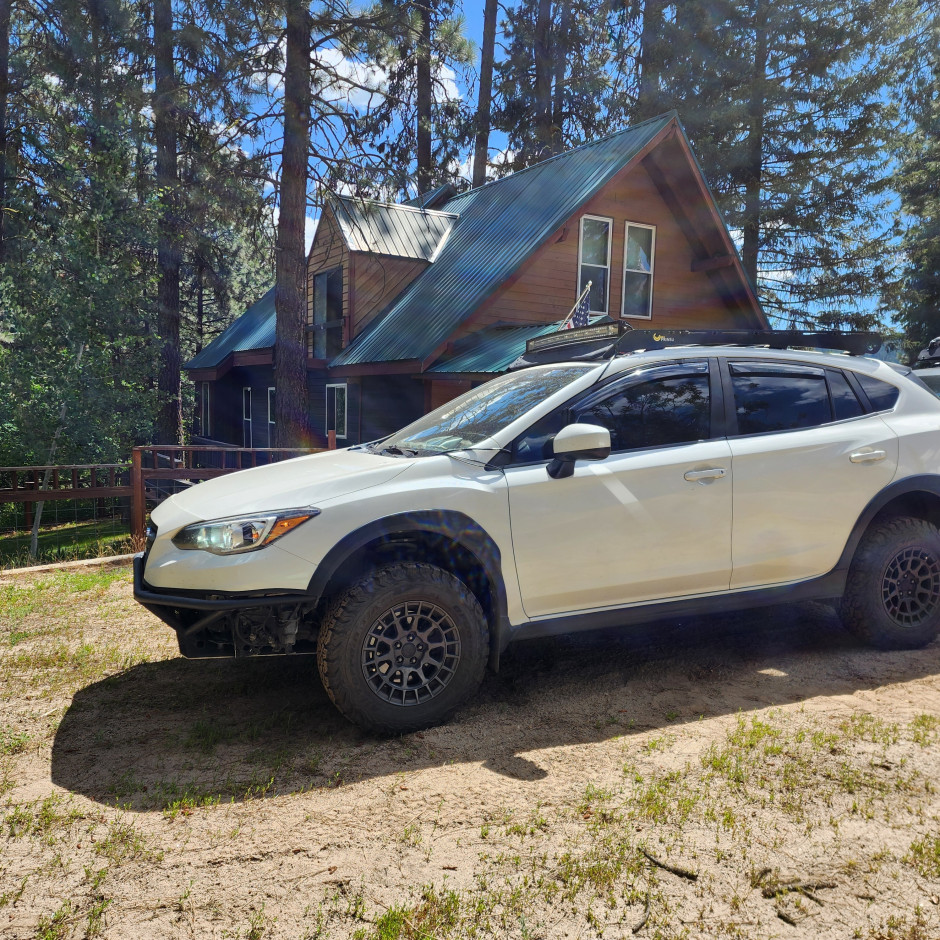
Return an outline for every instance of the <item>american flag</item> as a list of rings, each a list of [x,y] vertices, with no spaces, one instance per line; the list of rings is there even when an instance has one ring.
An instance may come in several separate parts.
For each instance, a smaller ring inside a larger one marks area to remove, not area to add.
[[[592,282],[589,281],[577,301],[561,329],[562,330],[585,327],[589,325],[589,310],[590,304],[589,299]]]

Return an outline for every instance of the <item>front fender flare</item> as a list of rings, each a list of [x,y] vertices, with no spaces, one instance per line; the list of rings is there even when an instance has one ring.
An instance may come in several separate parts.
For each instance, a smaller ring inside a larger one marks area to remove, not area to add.
[[[490,668],[498,670],[500,654],[508,644],[510,632],[500,550],[490,535],[477,523],[465,514],[451,510],[427,510],[392,515],[368,524],[346,535],[332,547],[317,566],[308,586],[308,593],[315,601],[319,601],[330,582],[346,561],[367,544],[382,538],[399,537],[411,534],[435,534],[457,543],[474,557],[484,570],[492,587],[495,615],[491,631]]]

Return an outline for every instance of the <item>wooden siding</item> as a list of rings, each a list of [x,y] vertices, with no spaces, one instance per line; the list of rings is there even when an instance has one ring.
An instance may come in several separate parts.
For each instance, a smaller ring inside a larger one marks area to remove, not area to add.
[[[368,324],[375,314],[379,313],[413,281],[429,264],[424,261],[366,254],[355,252],[353,256],[353,277],[352,331],[351,338],[355,338]]]
[[[338,224],[331,209],[327,206],[322,211],[316,234],[308,256],[306,274],[306,321],[309,326],[313,323],[313,300],[314,278],[316,274],[342,266],[343,272],[343,308],[344,316],[348,317],[351,308],[349,252],[343,238]],[[313,335],[308,333],[306,340],[308,358],[313,355]]]
[[[613,218],[609,304],[609,313],[616,318],[620,316],[623,275],[625,223],[629,221],[656,226],[652,319],[628,318],[628,322],[636,328],[729,328],[743,325],[720,296],[707,272],[692,272],[693,249],[642,164],[621,172],[526,261],[511,279],[504,284],[480,308],[453,339],[485,326],[501,322],[538,323],[561,319],[572,309],[578,290],[579,221],[583,214]]]
[[[368,441],[385,436],[404,427],[425,413],[424,383],[406,375],[364,376],[360,378],[362,426],[361,440]]]

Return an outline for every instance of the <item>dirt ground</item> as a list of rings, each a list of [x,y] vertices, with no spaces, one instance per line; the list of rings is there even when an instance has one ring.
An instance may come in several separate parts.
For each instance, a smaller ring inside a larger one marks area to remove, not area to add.
[[[395,739],[372,738],[349,725],[331,708],[310,659],[190,662],[179,658],[170,631],[133,603],[127,567],[0,578],[0,937],[7,938],[434,938],[744,937],[940,939],[940,641],[919,652],[885,653],[861,649],[841,629],[831,608],[809,605],[523,644],[509,651],[500,674],[488,676],[478,697],[444,727]]]

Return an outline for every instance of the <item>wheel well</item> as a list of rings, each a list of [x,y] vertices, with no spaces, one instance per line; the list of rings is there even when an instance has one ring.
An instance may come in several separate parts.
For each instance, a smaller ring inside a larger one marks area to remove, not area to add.
[[[359,548],[340,564],[327,583],[322,594],[321,603],[327,603],[332,598],[376,568],[400,562],[421,562],[434,565],[452,574],[465,583],[478,600],[488,621],[492,637],[496,626],[498,607],[495,588],[483,565],[475,555],[460,543],[439,534],[424,532],[380,536]]]
[[[892,518],[907,516],[925,520],[940,528],[940,495],[925,491],[915,491],[899,495],[880,508],[868,526],[880,523]]]

